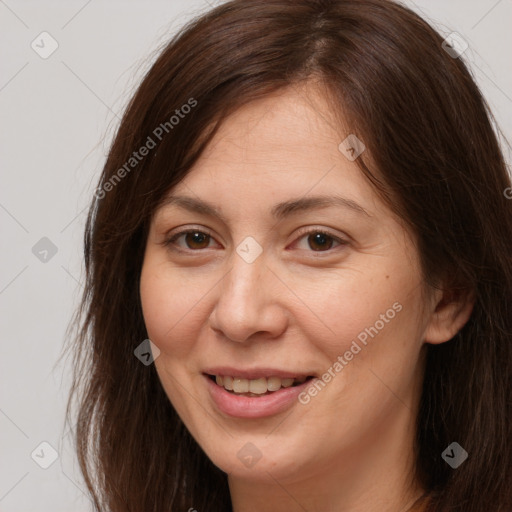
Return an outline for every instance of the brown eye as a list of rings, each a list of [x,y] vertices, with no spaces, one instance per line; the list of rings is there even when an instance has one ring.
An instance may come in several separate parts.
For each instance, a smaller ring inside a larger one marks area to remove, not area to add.
[[[330,249],[332,246],[334,241],[333,237],[321,232],[317,232],[309,235],[308,238],[308,244],[311,249],[315,251],[319,251],[326,250]]]
[[[213,238],[208,234],[201,231],[191,229],[193,230],[188,230],[182,231],[173,235],[163,243],[166,247],[173,248],[173,246],[178,250],[183,250],[200,251],[198,250],[209,248]]]
[[[184,234],[185,238],[185,243],[189,249],[203,249],[208,247],[210,239],[210,235],[197,231],[192,232],[188,232]]]
[[[344,246],[348,245],[348,242],[340,237],[331,234],[320,229],[310,229],[302,232],[301,235],[296,243],[296,248],[309,252],[323,253],[332,254],[336,249],[340,249]]]

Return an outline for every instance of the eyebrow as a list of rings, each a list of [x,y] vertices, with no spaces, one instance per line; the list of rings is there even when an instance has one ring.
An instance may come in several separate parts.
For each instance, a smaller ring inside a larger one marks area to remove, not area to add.
[[[356,213],[365,215],[371,218],[371,216],[363,207],[353,200],[339,196],[310,196],[291,200],[274,205],[271,211],[272,216],[277,220],[281,220],[295,213],[330,207],[341,207],[351,210]],[[175,205],[191,212],[219,218],[223,223],[228,224],[227,220],[217,207],[205,201],[187,196],[177,195],[171,195],[164,200],[161,206]]]

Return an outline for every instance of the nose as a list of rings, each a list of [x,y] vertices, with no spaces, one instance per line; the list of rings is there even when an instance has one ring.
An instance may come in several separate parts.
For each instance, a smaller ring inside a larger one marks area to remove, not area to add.
[[[213,330],[232,341],[241,343],[262,338],[268,339],[277,338],[285,331],[288,324],[288,318],[283,301],[285,294],[283,285],[266,264],[263,253],[253,263],[248,263],[234,253],[233,264],[231,269],[224,277],[215,289],[217,294],[215,304],[210,316],[210,325]]]

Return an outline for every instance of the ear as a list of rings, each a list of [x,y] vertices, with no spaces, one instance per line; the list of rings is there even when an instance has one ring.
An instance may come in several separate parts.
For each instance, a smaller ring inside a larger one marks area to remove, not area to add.
[[[462,329],[469,319],[474,307],[475,299],[474,291],[464,290],[455,291],[451,290],[436,290],[433,300],[433,309],[430,320],[425,331],[424,340],[426,343],[439,344],[450,340]]]

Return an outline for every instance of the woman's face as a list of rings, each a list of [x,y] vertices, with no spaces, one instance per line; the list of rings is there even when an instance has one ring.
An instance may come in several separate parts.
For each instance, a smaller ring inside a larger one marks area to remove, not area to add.
[[[141,297],[148,336],[161,352],[154,362],[165,392],[192,435],[215,464],[234,478],[268,481],[269,475],[283,483],[321,475],[327,471],[356,471],[371,467],[377,455],[384,460],[392,453],[408,454],[412,449],[416,406],[421,387],[423,358],[419,356],[432,311],[425,298],[417,252],[410,234],[379,198],[352,160],[357,153],[338,149],[349,134],[338,130],[321,95],[312,88],[297,90],[289,88],[245,106],[229,117],[189,174],[169,193],[169,200],[155,214],[150,228],[141,278]]]

